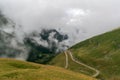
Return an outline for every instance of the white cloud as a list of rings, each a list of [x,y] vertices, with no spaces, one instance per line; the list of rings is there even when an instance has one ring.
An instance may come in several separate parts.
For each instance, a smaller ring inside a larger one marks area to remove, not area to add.
[[[68,12],[68,15],[75,17],[80,16],[84,16],[88,13],[85,13],[89,11],[85,11],[82,9],[70,9],[71,10],[68,10],[67,14]]]
[[[90,11],[89,10],[85,10],[77,8],[73,8],[75,9],[68,9],[67,13],[69,21],[68,19],[68,22],[65,24],[70,25],[74,25],[72,26],[79,25],[80,25],[81,22],[82,24],[82,19],[83,19],[89,15],[90,13]],[[78,24],[78,23],[79,23],[80,24]]]
[[[120,2],[119,0],[0,0],[0,8],[5,15],[9,17],[17,23],[23,26],[23,30],[28,33],[34,30],[42,30],[40,29],[44,27],[49,28],[57,28],[55,29],[61,28],[61,31],[69,34],[71,40],[73,40],[76,42],[83,40],[90,37],[107,31],[118,27],[119,25],[120,27],[120,8],[119,10],[120,4],[119,6]]]

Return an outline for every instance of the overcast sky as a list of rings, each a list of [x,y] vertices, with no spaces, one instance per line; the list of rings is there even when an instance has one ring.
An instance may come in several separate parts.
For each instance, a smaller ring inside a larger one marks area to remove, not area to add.
[[[16,23],[22,26],[24,31],[27,33],[32,32],[30,31],[36,30],[38,31],[45,27],[46,28],[50,28],[61,29],[61,32],[69,34],[70,38],[73,42],[74,39],[75,43],[88,38],[105,32],[116,28],[120,26],[120,0],[0,0],[0,8],[3,13],[8,17],[10,18]]]

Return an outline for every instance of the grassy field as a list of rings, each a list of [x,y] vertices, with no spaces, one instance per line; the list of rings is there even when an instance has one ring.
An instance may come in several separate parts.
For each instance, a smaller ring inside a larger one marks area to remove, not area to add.
[[[96,68],[96,69],[100,70],[101,73],[99,77],[102,78],[104,78],[106,80],[120,80],[120,51],[120,29],[115,29],[117,30],[114,30],[92,38],[84,41],[74,46],[69,49],[73,54],[76,59],[86,64]],[[63,67],[64,64],[60,64],[60,62],[64,62],[64,60],[62,59],[64,56],[64,54],[61,54],[58,56],[50,62],[50,64],[59,66]],[[77,71],[80,71],[81,72],[79,68],[80,68],[80,67],[73,64],[69,64],[72,65],[69,67],[74,67],[74,68],[73,70],[73,68],[68,68],[70,69],[74,71],[75,71],[74,69],[79,69]],[[87,74],[86,73],[86,69],[85,69],[83,73]],[[81,69],[83,69],[82,67]]]
[[[33,63],[20,61],[11,59],[0,59],[0,80],[97,80],[95,79],[90,77],[82,74],[77,73],[70,71],[57,67],[55,67],[47,65],[42,65]]]

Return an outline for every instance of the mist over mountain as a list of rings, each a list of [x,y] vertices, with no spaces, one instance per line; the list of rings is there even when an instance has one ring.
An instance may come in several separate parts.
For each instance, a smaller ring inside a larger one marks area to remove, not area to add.
[[[69,38],[68,35],[59,33],[58,31],[54,29],[49,29],[51,30],[47,29],[44,29],[39,33],[34,32],[30,34],[26,37],[25,37],[24,41],[25,45],[29,46],[30,48],[29,56],[28,56],[27,60],[30,61],[44,63],[50,61],[50,59],[52,59],[56,54],[61,52],[67,49],[69,45],[66,44],[66,42]]]
[[[92,79],[99,80],[120,80],[120,64],[119,66],[120,58],[120,18],[120,0],[0,0],[0,59],[0,80],[8,79],[9,80],[18,79],[22,80],[28,79],[32,80],[36,79],[37,80],[41,79],[56,80],[84,80],[82,79],[89,80],[87,79],[94,80]],[[66,69],[62,69],[55,67],[49,66],[52,65],[65,68]],[[12,57],[14,59],[8,59]],[[43,63],[45,65],[39,65]],[[88,76],[81,75],[83,74]],[[24,61],[17,61],[22,60]]]
[[[19,42],[19,41],[16,36],[17,36],[16,32],[15,31],[15,27],[16,25],[12,22],[13,21],[7,18],[1,13],[0,14],[0,57],[5,57],[6,59],[6,57],[19,59],[23,60],[27,59],[28,55],[28,50],[23,43]]]
[[[69,38],[69,44],[70,46],[75,44],[76,43],[86,39],[93,36],[100,34],[118,27],[120,24],[119,22],[120,18],[119,13],[120,15],[120,10],[118,9],[120,6],[120,1],[116,0],[93,0],[65,0],[67,1],[61,0],[35,0],[37,1],[31,0],[0,0],[0,8],[2,13],[6,16],[13,20],[17,25],[21,25],[22,28],[24,32],[29,34],[30,33],[36,31],[40,32],[41,30],[45,28],[50,29],[56,29],[57,31],[60,30],[60,32],[67,34],[68,34]]]
[[[120,10],[118,9],[120,1],[116,0],[103,0],[105,1],[97,0],[69,0],[63,1],[65,0],[57,0],[59,1],[54,0],[50,1],[51,0],[35,0],[37,1],[31,0],[0,0],[0,29],[1,49],[0,56],[3,57],[9,57],[26,60],[39,62],[39,61],[44,63],[44,61],[41,61],[37,59],[39,58],[43,58],[50,59],[47,57],[54,57],[54,54],[58,53],[79,42],[96,35],[100,34],[118,27],[120,24],[119,22],[120,18],[119,13],[120,15]],[[30,57],[34,55],[34,59]],[[46,55],[47,52],[50,55]],[[17,53],[15,55],[15,52],[19,52]],[[44,55],[41,53],[45,53]]]
[[[3,15],[1,12],[0,19],[0,50],[0,57],[5,57],[14,58],[18,59],[31,61],[34,62],[44,63],[48,61],[53,57],[57,54],[55,53],[59,53],[64,50],[67,49],[68,44],[67,46],[66,41],[67,43],[69,38],[67,34],[61,33],[55,29],[42,29],[38,32],[35,31],[28,34],[27,34],[23,31],[21,26],[16,24],[11,20]],[[41,60],[43,61],[40,61]]]

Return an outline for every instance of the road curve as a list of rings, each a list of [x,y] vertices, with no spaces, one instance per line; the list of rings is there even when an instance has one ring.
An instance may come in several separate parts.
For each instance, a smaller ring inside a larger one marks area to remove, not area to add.
[[[91,76],[96,78],[100,73],[100,71],[92,67],[85,64],[74,59],[73,55],[72,55],[71,51],[65,51],[64,54],[65,52],[66,59],[66,63],[65,68],[68,68],[68,64],[69,66],[68,61],[68,55],[69,54],[72,60],[73,61],[76,63],[81,65],[94,71],[95,71],[95,74]],[[67,54],[67,53],[68,53],[68,54]]]

